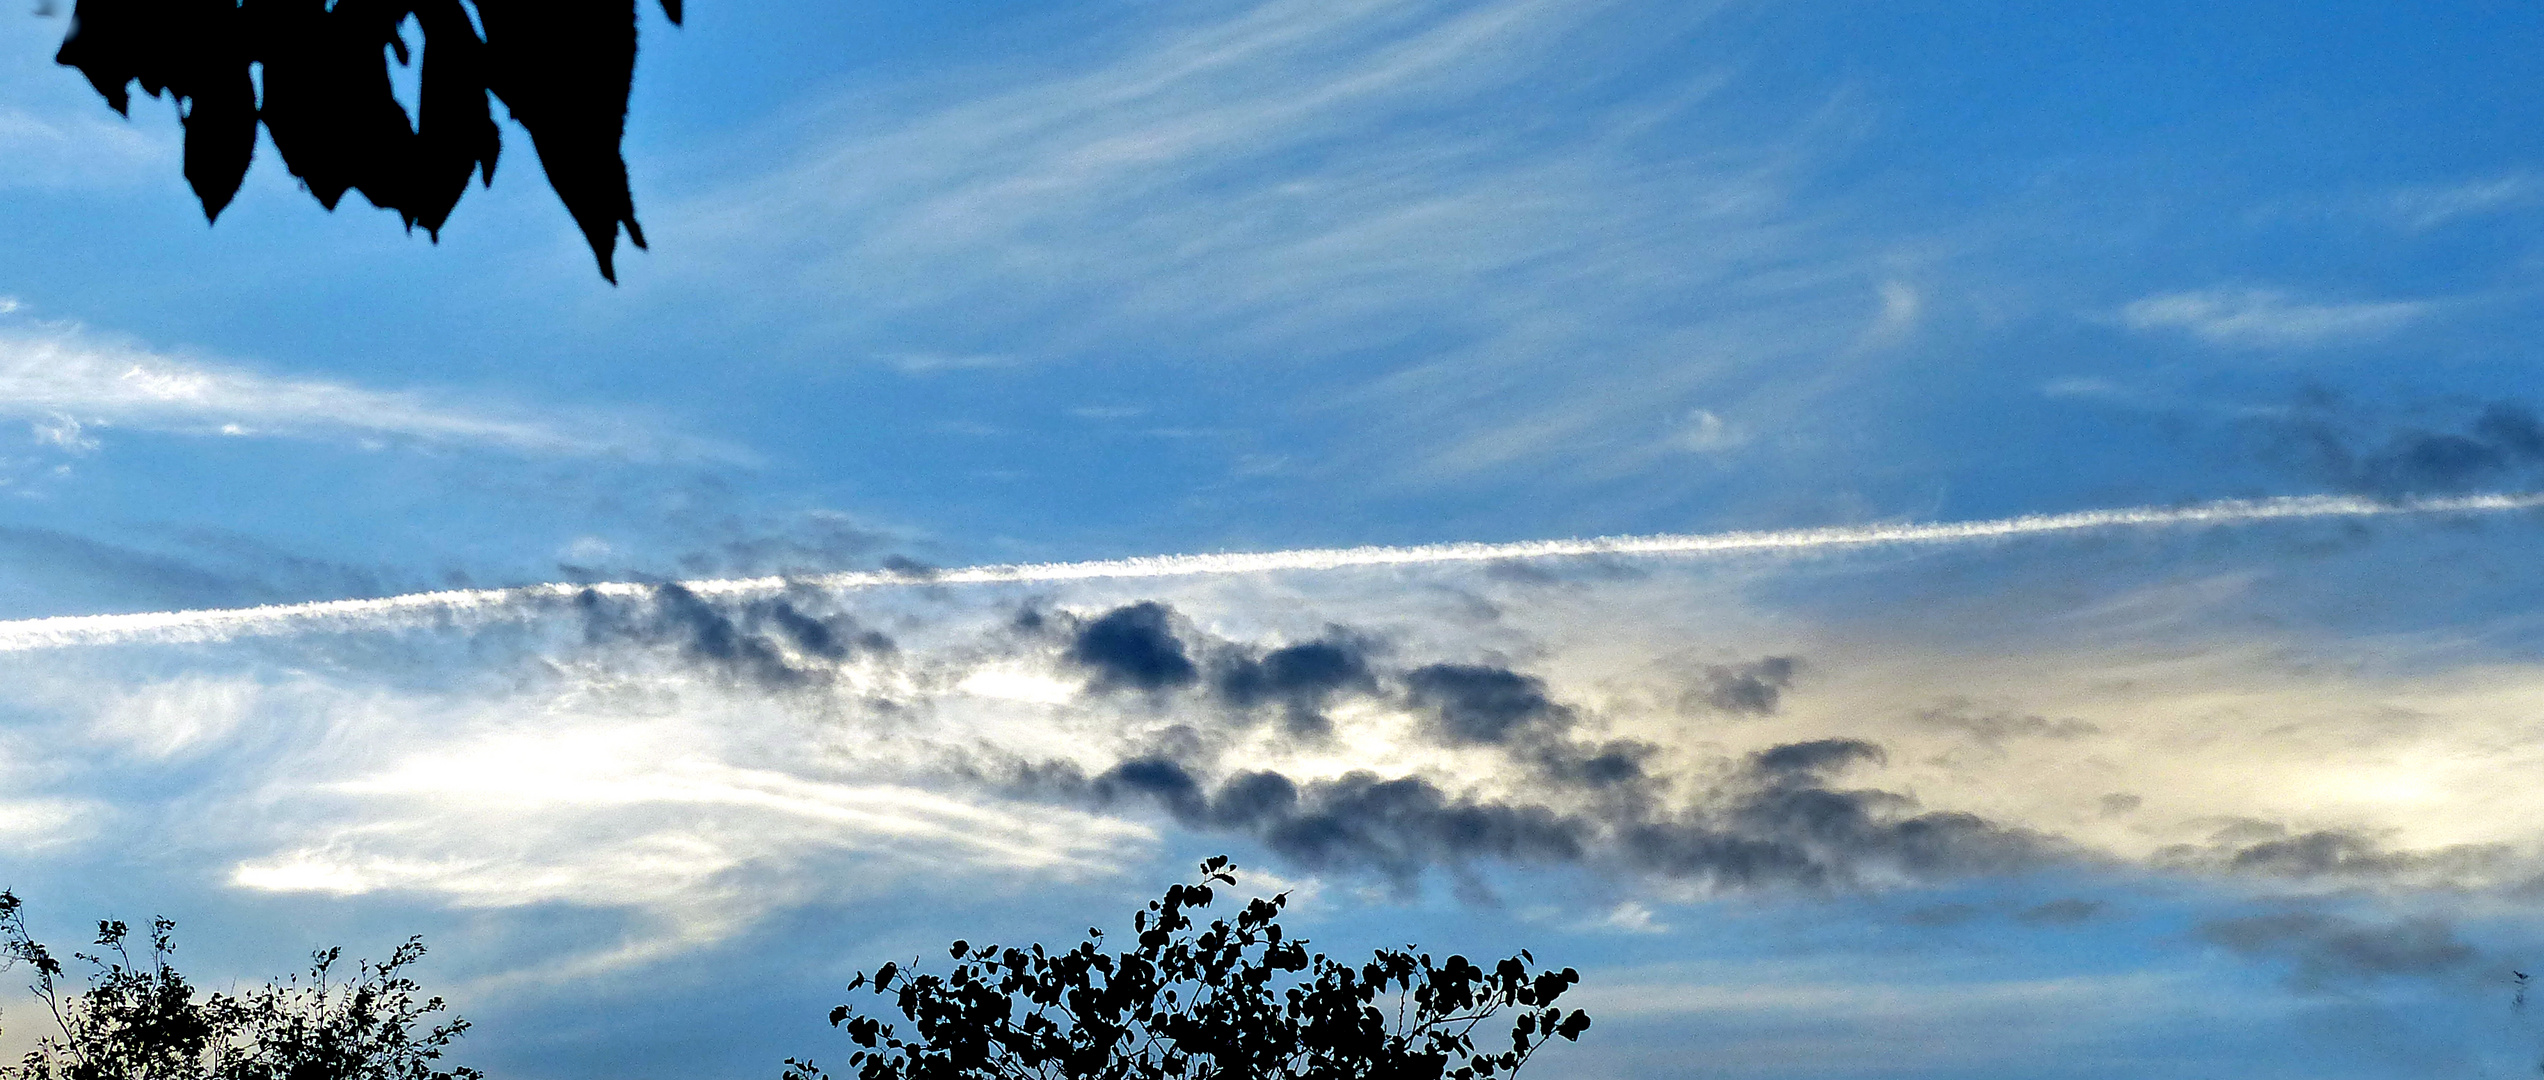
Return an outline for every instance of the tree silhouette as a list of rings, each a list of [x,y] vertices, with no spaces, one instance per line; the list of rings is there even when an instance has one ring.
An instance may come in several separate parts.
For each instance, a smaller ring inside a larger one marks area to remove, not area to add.
[[[383,963],[360,962],[351,981],[336,977],[340,948],[315,953],[306,983],[296,977],[241,996],[198,993],[170,964],[173,924],[161,918],[150,927],[148,959],[137,962],[128,951],[129,928],[122,922],[100,922],[95,953],[74,954],[91,969],[88,988],[73,994],[64,983],[65,967],[26,930],[20,898],[0,891],[0,962],[23,962],[34,971],[33,990],[59,1032],[42,1040],[15,1066],[0,1066],[4,1080],[480,1080],[472,1068],[434,1069],[446,1047],[469,1028],[457,1017],[435,1026],[419,1027],[446,1006],[438,996],[418,1002],[419,985],[401,972],[425,954],[420,939],[408,939]]]
[[[1213,903],[1215,886],[1235,884],[1234,868],[1224,855],[1201,863],[1202,882],[1174,885],[1135,916],[1136,948],[1108,953],[1101,930],[1067,953],[951,943],[952,971],[921,975],[890,962],[848,984],[888,997],[908,1031],[843,1004],[830,1017],[859,1048],[847,1058],[859,1080],[1472,1080],[1514,1073],[1553,1037],[1576,1041],[1591,1020],[1554,1004],[1580,977],[1571,969],[1532,972],[1533,957],[1524,950],[1486,970],[1457,955],[1438,963],[1428,954],[1383,949],[1358,968],[1306,950],[1304,940],[1286,936],[1277,921],[1288,895],[1252,900],[1235,917],[1198,930],[1190,912]],[[1507,1006],[1517,1011],[1507,1050],[1477,1047],[1473,1032]],[[788,1059],[787,1080],[826,1080],[827,1074],[810,1060]]]
[[[502,143],[489,98],[500,99],[529,135],[548,178],[590,244],[602,275],[615,283],[614,254],[619,230],[643,248],[621,149],[637,44],[637,0],[78,0],[57,61],[80,70],[117,111],[128,114],[131,86],[176,102],[184,129],[184,174],[213,221],[238,191],[263,125],[288,170],[330,211],[349,189],[435,238],[473,176],[490,185]],[[421,93],[413,117],[393,92],[390,57],[418,68]],[[667,16],[678,23],[682,0],[661,0]],[[411,51],[402,24],[421,41],[420,56]]]

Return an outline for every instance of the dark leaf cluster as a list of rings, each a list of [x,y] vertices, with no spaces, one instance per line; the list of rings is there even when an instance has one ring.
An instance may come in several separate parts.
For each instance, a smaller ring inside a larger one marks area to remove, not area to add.
[[[440,997],[419,999],[420,986],[403,972],[426,952],[419,939],[405,941],[385,962],[359,962],[351,979],[340,978],[341,949],[316,952],[306,982],[296,977],[243,994],[199,993],[171,964],[173,923],[159,918],[150,927],[147,958],[137,960],[129,951],[130,928],[122,922],[100,922],[94,952],[72,955],[91,969],[87,987],[75,992],[65,982],[65,965],[29,934],[17,896],[0,891],[0,957],[33,969],[33,991],[59,1032],[42,1040],[16,1066],[0,1066],[4,1080],[480,1080],[473,1068],[435,1069],[445,1049],[470,1026],[463,1018],[427,1024],[447,1007]]]
[[[260,123],[289,170],[330,211],[351,190],[435,237],[473,177],[490,184],[502,143],[490,99],[499,100],[529,134],[551,183],[589,242],[604,276],[614,281],[614,252],[620,228],[642,249],[621,147],[637,45],[636,0],[78,0],[58,62],[79,69],[118,112],[128,112],[131,87],[175,101],[185,130],[184,173],[212,219],[235,197],[254,152]],[[418,69],[420,90],[414,116],[394,93],[390,58]],[[678,22],[681,0],[663,0],[666,12]]]
[[[1574,970],[1542,971],[1526,951],[1485,968],[1456,955],[1442,961],[1407,950],[1381,950],[1357,967],[1308,950],[1306,940],[1287,936],[1278,922],[1288,894],[1248,902],[1233,918],[1199,926],[1192,913],[1213,903],[1217,887],[1235,884],[1234,868],[1224,855],[1201,863],[1201,882],[1174,885],[1134,917],[1135,946],[1111,952],[1100,929],[1067,952],[952,943],[952,970],[939,976],[890,962],[849,984],[888,999],[898,1024],[843,1004],[830,1017],[858,1047],[847,1058],[858,1080],[1471,1080],[1514,1073],[1551,1039],[1576,1040],[1591,1022],[1585,1013],[1555,1004],[1580,978]],[[1507,1008],[1515,1017],[1506,1043],[1478,1044],[1477,1029]],[[826,1080],[827,1074],[810,1061],[789,1059],[788,1080]]]

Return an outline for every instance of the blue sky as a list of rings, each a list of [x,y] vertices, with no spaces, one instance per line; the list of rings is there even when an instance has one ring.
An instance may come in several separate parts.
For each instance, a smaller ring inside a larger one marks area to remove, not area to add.
[[[850,971],[962,938],[1048,941],[1107,924],[1204,855],[1231,852],[1322,944],[1534,952],[1582,968],[1597,1027],[1530,1068],[1556,1077],[2499,1077],[2533,1070],[2544,1020],[2511,1011],[2508,971],[2543,961],[2544,804],[2525,780],[2544,759],[2544,533],[2531,510],[2360,515],[1694,556],[1567,558],[839,590],[821,573],[1217,552],[1865,526],[2331,494],[2367,508],[2544,487],[2533,342],[2544,319],[2544,15],[2511,4],[1228,2],[695,5],[682,29],[648,15],[627,149],[651,248],[602,283],[516,132],[493,187],[469,193],[436,246],[367,208],[322,213],[266,154],[216,228],[184,188],[166,104],[121,119],[50,55],[63,24],[26,17],[0,56],[0,620],[192,610],[571,582],[795,577],[782,592],[486,601],[0,653],[0,869],[57,938],[95,917],[176,916],[191,971],[256,979],[329,942],[372,952],[427,934],[427,979],[477,1021],[463,1059],[506,1077],[757,1076],[837,1044],[821,1021]],[[1286,811],[1239,804],[1261,776],[1288,784]]]

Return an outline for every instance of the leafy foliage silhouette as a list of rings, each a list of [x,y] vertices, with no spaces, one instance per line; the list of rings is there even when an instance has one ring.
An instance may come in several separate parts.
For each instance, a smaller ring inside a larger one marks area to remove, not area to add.
[[[1358,968],[1306,950],[1306,940],[1287,937],[1278,923],[1288,895],[1252,900],[1234,917],[1197,929],[1191,912],[1212,904],[1216,886],[1235,884],[1234,867],[1224,855],[1202,862],[1200,883],[1174,885],[1135,916],[1136,947],[1108,953],[1101,930],[1067,953],[951,943],[952,970],[944,975],[918,974],[894,962],[855,977],[848,987],[889,997],[909,1032],[843,1004],[830,1017],[859,1048],[848,1056],[859,1080],[1277,1080],[1475,1080],[1514,1073],[1553,1037],[1576,1041],[1591,1021],[1581,1010],[1565,1013],[1555,1002],[1580,979],[1575,970],[1536,971],[1526,950],[1486,970],[1457,955],[1436,963],[1430,955],[1381,949]],[[1517,1011],[1507,1050],[1477,1047],[1473,1032],[1507,1006]],[[826,1080],[827,1074],[811,1060],[788,1059],[787,1080]]]
[[[100,952],[73,954],[92,969],[87,988],[73,994],[64,983],[65,967],[25,927],[22,902],[13,894],[0,891],[0,961],[26,963],[34,972],[33,990],[60,1032],[44,1039],[15,1066],[0,1066],[4,1080],[481,1080],[473,1068],[437,1069],[432,1064],[470,1026],[463,1018],[419,1028],[447,1006],[438,996],[418,1002],[419,986],[402,972],[426,952],[419,939],[408,939],[383,963],[360,962],[351,981],[336,977],[340,948],[314,953],[307,983],[295,977],[240,996],[198,993],[169,963],[174,925],[166,919],[153,920],[147,959],[137,962],[128,949],[129,927],[121,922],[100,922],[95,944]]]
[[[349,189],[435,238],[474,175],[490,185],[502,142],[488,96],[501,100],[529,135],[553,187],[587,238],[603,276],[615,283],[614,254],[619,230],[643,249],[621,148],[637,45],[637,0],[78,0],[57,62],[79,69],[116,110],[129,115],[131,85],[177,103],[185,132],[184,173],[212,220],[232,201],[250,164],[261,122],[290,172],[330,211]],[[393,92],[390,56],[420,69],[418,112],[412,118]],[[411,53],[401,24],[413,26],[422,54]],[[674,24],[681,18],[681,0],[661,0]]]

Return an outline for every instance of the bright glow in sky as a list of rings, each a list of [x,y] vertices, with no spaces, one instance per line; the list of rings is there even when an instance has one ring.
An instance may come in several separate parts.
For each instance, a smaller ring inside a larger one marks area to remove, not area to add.
[[[278,973],[326,943],[373,955],[426,934],[425,981],[477,1022],[458,1059],[505,1078],[771,1077],[787,1055],[840,1056],[824,1017],[850,971],[969,940],[1072,941],[1219,851],[1296,897],[1297,930],[1341,952],[1400,943],[1577,965],[1596,1027],[1530,1067],[1548,1077],[2472,1077],[2528,1074],[2544,1051],[2544,1017],[2512,1011],[2510,972],[2544,962],[2544,523],[2528,503],[2434,501],[2544,490],[2544,13],[2515,5],[1304,0],[844,5],[692,2],[687,28],[647,22],[629,146],[650,252],[623,254],[611,289],[522,152],[428,244],[381,211],[321,212],[266,154],[217,228],[201,223],[164,102],[122,121],[50,54],[63,24],[24,16],[0,50],[0,869],[54,939],[96,918],[176,917],[188,970],[213,982]],[[1327,549],[1800,531],[1845,543],[1369,556]],[[2226,504],[2343,512],[1916,534],[1899,526]],[[288,617],[20,623],[451,592],[470,599],[329,607]],[[1164,555],[1207,573],[953,572]],[[763,578],[745,589],[571,586]]]

